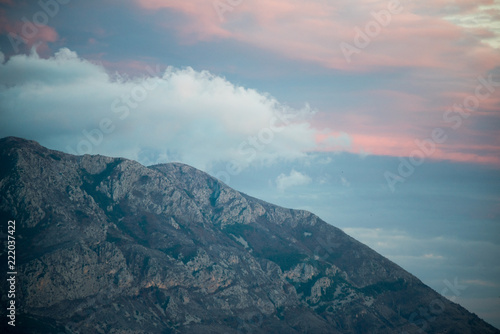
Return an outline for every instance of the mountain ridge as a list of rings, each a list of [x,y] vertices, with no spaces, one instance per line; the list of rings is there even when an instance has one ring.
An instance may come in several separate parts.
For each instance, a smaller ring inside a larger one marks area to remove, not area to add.
[[[76,156],[44,148],[35,142],[13,137],[0,139],[0,219],[18,221],[18,252],[20,314],[26,314],[22,321],[27,326],[56,326],[48,332],[87,333],[101,332],[160,333],[267,333],[418,333],[496,333],[500,332],[463,308],[439,295],[405,270],[310,212],[279,207],[239,192],[203,172],[182,163],[163,164],[146,167],[134,161],[95,155]],[[2,224],[1,236],[6,235],[6,227]]]

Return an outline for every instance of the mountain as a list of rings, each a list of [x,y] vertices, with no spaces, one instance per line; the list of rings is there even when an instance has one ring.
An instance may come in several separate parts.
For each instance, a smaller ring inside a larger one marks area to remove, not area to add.
[[[214,178],[192,167],[178,163],[164,164],[147,167],[131,160],[94,155],[75,156],[47,149],[32,141],[9,137],[0,140],[0,236],[6,247],[8,236],[15,237],[15,279],[15,299],[8,297],[11,281],[2,280],[2,330],[7,333],[346,333],[494,333],[500,332],[460,306],[444,298],[412,275],[379,254],[309,212],[278,207],[236,191]],[[6,323],[7,304],[15,300],[15,328]],[[7,267],[8,248],[4,247],[1,255],[2,271]],[[8,220],[15,220],[15,231],[8,228]]]

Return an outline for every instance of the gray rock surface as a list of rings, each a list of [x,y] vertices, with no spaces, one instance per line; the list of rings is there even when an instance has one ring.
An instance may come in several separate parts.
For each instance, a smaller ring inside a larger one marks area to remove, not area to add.
[[[130,160],[97,156],[74,156],[47,149],[32,141],[9,137],[0,140],[0,197],[1,241],[7,240],[7,221],[16,219],[17,313],[16,332],[23,333],[406,333],[494,333],[500,332],[463,308],[441,296],[403,269],[309,212],[282,208],[242,194],[204,173],[186,165],[175,163],[146,167]],[[2,282],[2,305],[6,305],[6,283]],[[7,264],[6,247],[2,247],[1,262]],[[2,329],[12,330],[3,320]],[[2,319],[5,319],[5,307],[1,306]]]

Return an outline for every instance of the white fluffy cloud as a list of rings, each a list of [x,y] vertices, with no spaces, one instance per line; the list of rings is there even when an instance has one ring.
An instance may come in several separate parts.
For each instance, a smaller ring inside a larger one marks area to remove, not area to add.
[[[278,190],[283,191],[291,187],[298,186],[306,185],[310,183],[311,183],[312,179],[307,175],[292,169],[292,170],[289,175],[287,175],[283,173],[278,176],[276,180],[276,183]]]
[[[225,79],[204,71],[198,72],[190,68],[182,69],[168,68],[163,74],[151,68],[142,78],[113,78],[100,66],[90,63],[68,49],[62,49],[49,59],[39,58],[36,54],[14,56],[0,66],[0,95],[1,111],[0,137],[12,135],[33,139],[52,148],[74,153],[106,154],[136,159],[145,164],[150,164],[177,160],[207,170],[216,163],[231,162],[230,171],[235,172],[254,163],[268,163],[283,159],[287,160],[303,157],[303,153],[316,148],[316,132],[306,120],[314,114],[307,105],[301,110],[290,109],[269,95],[235,85]]]

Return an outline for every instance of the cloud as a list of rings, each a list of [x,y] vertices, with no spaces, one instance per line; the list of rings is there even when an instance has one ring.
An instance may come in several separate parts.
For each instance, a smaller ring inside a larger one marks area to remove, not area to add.
[[[489,44],[493,47],[498,49],[500,46],[500,25],[498,21],[500,13],[500,3],[496,0],[488,0],[474,1],[462,0],[451,3],[448,1],[432,1],[432,5],[429,0],[420,3],[426,4],[419,9],[427,8],[426,13],[433,15],[440,15],[446,20],[463,28],[474,33],[481,41]]]
[[[350,151],[355,153],[367,151],[377,155],[398,156],[406,157],[422,149],[418,144],[430,139],[435,129],[442,128],[447,138],[443,143],[435,143],[436,150],[425,156],[426,160],[447,160],[500,165],[500,148],[497,134],[500,117],[499,111],[500,101],[498,71],[493,71],[489,74],[476,76],[466,79],[457,77],[452,83],[447,74],[445,80],[441,79],[443,74],[411,75],[404,85],[410,85],[406,87],[394,87],[390,89],[361,90],[349,96],[349,105],[343,108],[342,112],[334,111],[319,112],[313,121],[314,126],[318,128],[333,125],[349,133]],[[464,102],[477,101],[476,110],[464,108]],[[324,130],[320,139],[331,133],[334,137],[335,132]],[[476,96],[478,91],[486,94],[483,99]]]
[[[340,179],[341,180],[341,184],[345,187],[350,187],[350,183],[345,177],[341,176]]]
[[[497,282],[480,280],[466,280],[465,283],[471,285],[477,285],[487,287],[491,287],[495,288],[499,285],[498,284]]]
[[[0,34],[5,34],[14,53],[27,52],[34,47],[40,53],[46,54],[50,50],[48,46],[48,42],[55,42],[59,40],[59,36],[56,30],[52,27],[46,24],[50,21],[48,14],[38,9],[35,16],[30,20],[24,16],[22,20],[10,20],[5,11],[0,9]],[[34,21],[34,19],[40,20],[44,18],[46,19],[45,23],[41,23],[38,21]],[[5,3],[14,6],[13,3],[7,2]]]
[[[473,2],[463,1],[448,7],[441,1],[439,5],[430,1],[412,3],[402,2],[395,9],[389,5],[391,1],[377,1],[367,0],[326,2],[322,0],[307,1],[263,0],[230,2],[195,0],[188,3],[184,1],[136,0],[137,5],[146,10],[169,10],[185,15],[180,27],[174,27],[184,39],[193,42],[214,39],[231,39],[263,49],[278,53],[289,58],[303,60],[320,64],[325,67],[353,71],[369,71],[390,67],[440,68],[455,71],[466,67],[476,73],[483,73],[498,64],[500,56],[492,47],[480,42],[484,38],[497,39],[500,34],[493,13],[484,20],[485,6],[492,5],[492,0]],[[469,22],[471,14],[477,20],[482,18],[481,22],[469,28],[463,21]],[[352,45],[354,52],[343,52],[341,46],[343,42]],[[224,3],[223,10],[214,8],[215,3]],[[162,21],[158,24],[169,29],[174,28]],[[471,63],[470,59],[481,59]]]
[[[334,133],[327,129],[326,129],[319,133],[316,138],[316,141],[318,145],[318,150],[335,151],[341,151],[352,146],[352,139],[348,134],[343,132],[339,133]]]
[[[480,269],[482,276],[487,272],[482,267],[487,266],[491,272],[498,272],[500,268],[496,260],[497,255],[500,251],[500,245],[485,240],[477,241],[445,236],[417,236],[417,233],[388,228],[350,228],[342,228],[348,234],[366,244],[419,277],[426,279],[441,271],[454,271],[464,280],[475,275],[474,270]],[[436,269],[434,274],[430,268]]]
[[[282,192],[286,190],[291,187],[307,185],[313,180],[307,175],[292,169],[289,175],[283,173],[278,176],[276,180],[277,189]]]
[[[216,162],[231,161],[240,168],[246,168],[249,164],[270,163],[282,159],[296,159],[304,156],[304,152],[314,149],[316,132],[307,121],[314,113],[307,105],[301,110],[293,109],[280,103],[270,95],[233,84],[225,79],[205,71],[198,72],[191,68],[179,69],[170,67],[164,72],[151,67],[142,77],[135,78],[111,77],[103,67],[91,63],[81,58],[74,52],[64,48],[48,59],[39,58],[36,54],[14,56],[0,66],[0,98],[2,102],[0,136],[14,135],[37,140],[49,147],[75,153],[107,154],[135,159],[147,164],[178,160],[206,170]]]
[[[263,52],[299,61],[306,66],[321,67],[348,72],[365,72],[378,73],[377,82],[391,81],[388,87],[382,83],[375,89],[363,89],[365,83],[358,83],[359,87],[336,100],[335,107],[343,111],[322,110],[312,121],[315,128],[324,130],[318,133],[316,150],[325,151],[349,150],[356,153],[367,151],[377,155],[408,156],[416,149],[415,140],[427,139],[432,130],[443,125],[443,114],[456,103],[462,103],[467,96],[474,93],[479,75],[485,77],[500,64],[500,57],[494,42],[500,40],[499,5],[492,0],[468,1],[426,1],[416,2],[400,1],[401,5],[377,33],[367,33],[366,29],[373,26],[387,13],[389,1],[358,0],[329,2],[321,0],[304,1],[270,0],[219,2],[231,5],[223,13],[223,21],[218,16],[212,1],[195,0],[187,4],[181,1],[135,0],[137,6],[147,11],[161,11],[165,15],[180,12],[184,19],[175,26],[166,26],[163,21],[157,23],[170,32],[176,31],[182,43],[211,42],[241,45]],[[497,142],[495,135],[498,131],[492,124],[498,124],[498,94],[496,92],[481,102],[479,110],[465,122],[459,131],[451,131],[446,142],[439,145],[430,159],[500,164],[499,149],[491,149],[491,144]],[[340,47],[342,42],[357,47],[348,62]],[[396,73],[404,73],[405,79],[396,82],[389,79]],[[369,39],[364,47],[356,46],[356,40]],[[339,100],[347,101],[354,106],[343,106]],[[348,133],[348,140],[343,139],[340,130]],[[336,77],[338,71],[327,72]]]

